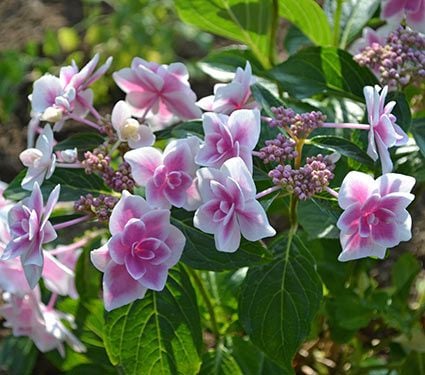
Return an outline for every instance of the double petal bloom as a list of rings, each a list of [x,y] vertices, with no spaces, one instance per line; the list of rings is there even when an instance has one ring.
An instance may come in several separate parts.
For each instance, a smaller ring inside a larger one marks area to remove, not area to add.
[[[385,100],[388,90],[387,85],[382,89],[378,86],[365,86],[364,92],[368,114],[368,119],[370,126],[368,138],[369,139],[367,153],[375,162],[380,157],[383,173],[392,172],[393,166],[388,148],[405,144],[408,142],[408,136],[396,122],[396,117],[391,113],[396,103],[393,100],[385,105]]]
[[[383,0],[381,10],[381,17],[389,21],[390,22],[399,24],[402,20],[405,17],[408,24],[412,26],[419,31],[425,33],[425,0]]]
[[[258,110],[248,110],[244,109],[235,111],[229,116],[221,114],[209,113],[203,114],[203,125],[205,136],[205,141],[195,159],[198,164],[209,167],[220,168],[225,161],[233,157],[240,157],[245,163],[250,171],[252,171],[252,151],[255,147],[259,139],[261,126],[260,113]]]
[[[124,159],[130,164],[132,175],[138,185],[146,187],[146,201],[153,207],[168,208],[172,205],[176,207],[183,207],[186,205],[190,188],[194,179],[197,167],[193,159],[199,148],[199,140],[195,137],[189,137],[191,138],[171,141],[165,148],[163,153],[158,149],[150,147],[145,147],[130,151],[125,154]]]
[[[207,233],[214,234],[215,243],[217,250],[225,252],[234,252],[239,248],[241,235],[249,241],[256,241],[263,238],[273,236],[277,233],[270,225],[263,207],[255,198],[256,194],[256,188],[250,172],[241,158],[237,157],[226,161],[219,170],[211,168],[202,168],[197,172],[199,192],[203,203],[194,214],[194,226]]]
[[[105,308],[109,311],[144,297],[148,288],[159,292],[164,288],[169,269],[177,263],[181,256],[185,243],[185,238],[181,231],[174,226],[170,224],[170,211],[163,209],[152,209],[142,197],[131,195],[125,190],[122,197],[113,210],[109,223],[109,227],[112,237],[104,246],[91,252],[91,261],[100,271],[104,272],[103,283],[103,291]]]
[[[414,196],[410,192],[415,183],[415,178],[408,176],[391,173],[385,174],[375,180],[370,176],[364,173],[351,171],[347,174],[341,186],[338,197],[339,206],[345,210],[336,224],[341,231],[340,238],[343,250],[339,257],[340,262],[371,256],[384,258],[387,248],[395,247],[402,241],[410,241],[412,220],[406,208],[413,200]]]
[[[55,169],[56,160],[56,156],[53,152],[53,145],[54,143],[53,132],[47,123],[36,142],[35,148],[29,148],[23,151],[19,156],[21,161],[28,169],[26,175],[21,183],[22,188],[26,190],[32,190],[35,183],[42,185],[43,181],[51,177]]]
[[[53,241],[57,237],[56,232],[48,219],[58,199],[60,190],[60,184],[51,192],[45,207],[43,203],[43,198],[38,183],[35,183],[31,196],[25,199],[10,209],[8,217],[11,239],[4,250],[0,260],[8,260],[20,256],[25,275],[31,288],[34,288],[40,278],[42,273],[44,260],[42,248],[43,244]]]
[[[198,106],[204,110],[225,114],[229,114],[238,109],[247,109],[256,108],[257,104],[252,99],[250,86],[256,82],[252,75],[251,67],[248,61],[246,63],[245,69],[238,67],[234,78],[229,84],[216,84],[214,87],[214,95],[203,98],[197,102]]]
[[[126,100],[133,108],[132,114],[136,117],[142,118],[155,116],[151,121],[155,121],[159,128],[163,127],[172,121],[174,115],[182,119],[193,119],[201,117],[201,110],[195,105],[196,97],[195,93],[191,89],[188,80],[188,73],[186,67],[180,63],[175,63],[168,65],[160,65],[153,62],[149,62],[137,57],[132,60],[131,68],[124,68],[113,74],[113,77],[118,86],[126,93]]]

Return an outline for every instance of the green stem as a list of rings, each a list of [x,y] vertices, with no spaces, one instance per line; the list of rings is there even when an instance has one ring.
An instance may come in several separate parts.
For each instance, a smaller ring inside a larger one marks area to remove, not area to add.
[[[272,67],[273,66],[274,66],[276,62],[276,54],[275,50],[276,46],[276,35],[279,24],[279,1],[277,0],[273,0],[273,3],[272,8],[273,8],[270,38],[269,55],[269,61]]]
[[[342,8],[343,0],[337,0],[337,4],[336,9],[334,16],[334,46],[337,47],[339,46],[340,32],[340,27]]]
[[[191,276],[196,285],[198,290],[201,295],[207,309],[208,313],[210,316],[212,332],[217,339],[220,335],[215,314],[214,308],[211,302],[210,297],[205,287],[201,278],[197,272],[191,268],[187,267],[188,272]]]

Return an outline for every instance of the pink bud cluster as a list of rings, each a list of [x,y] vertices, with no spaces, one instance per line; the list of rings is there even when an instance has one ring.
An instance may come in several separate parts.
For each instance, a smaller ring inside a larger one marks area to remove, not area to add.
[[[295,149],[296,143],[293,139],[286,137],[283,134],[279,133],[275,139],[265,141],[266,146],[261,148],[258,156],[262,159],[265,164],[273,162],[284,163],[285,161],[294,159],[298,154]]]
[[[425,79],[425,36],[407,27],[400,26],[394,31],[390,33],[383,44],[375,42],[361,50],[354,58],[360,65],[369,67],[377,74],[382,84],[388,85],[392,89],[396,89],[407,85],[412,82],[418,84]]]
[[[305,200],[323,191],[334,177],[333,171],[336,166],[330,158],[320,154],[316,156],[307,158],[304,166],[298,169],[293,169],[291,165],[284,165],[280,164],[276,168],[269,172],[269,176],[271,177],[274,184],[280,185],[297,196],[300,200]]]
[[[315,111],[298,114],[290,108],[278,107],[273,107],[271,109],[275,117],[269,120],[269,126],[289,129],[291,136],[300,139],[304,139],[315,129],[321,127],[326,119],[325,115],[318,111]]]
[[[75,211],[80,212],[90,213],[95,215],[99,222],[108,222],[111,215],[113,209],[118,201],[118,198],[102,194],[96,197],[95,198],[92,194],[88,194],[82,197],[74,203],[74,207]]]

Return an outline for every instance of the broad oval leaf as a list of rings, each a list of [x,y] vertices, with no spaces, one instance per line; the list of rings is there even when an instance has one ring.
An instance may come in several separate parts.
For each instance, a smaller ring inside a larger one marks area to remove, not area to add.
[[[291,95],[301,99],[310,97],[316,94],[322,93],[345,97],[364,102],[363,87],[367,85],[374,85],[379,83],[376,78],[369,69],[359,66],[348,52],[332,47],[311,47],[302,50],[288,58],[288,60],[278,65],[270,71],[270,76],[278,81],[281,85],[283,89]]]
[[[83,169],[73,169],[57,168],[52,176],[41,185],[41,191],[45,200],[57,184],[61,184],[60,199],[62,201],[74,201],[80,198],[81,195],[85,195],[90,193],[94,195],[107,194],[111,190],[106,187],[102,179],[98,176],[93,174],[89,175],[86,174]],[[21,182],[25,176],[27,170],[23,169],[15,178],[4,192],[4,196],[8,199],[18,201],[30,195],[30,191],[23,190],[21,186]]]
[[[289,21],[296,26],[315,44],[320,46],[324,46],[332,44],[332,33],[325,13],[319,5],[313,0],[279,0],[279,15]]]
[[[195,0],[176,0],[175,3],[179,16],[183,21],[196,26],[209,32],[241,42],[247,45],[265,68],[271,67],[271,62],[269,58],[275,42],[272,37],[275,17],[277,17],[277,10],[273,0],[217,0],[213,1]]]
[[[199,353],[202,345],[202,341],[199,312],[195,292],[188,276],[182,265],[170,270],[166,286],[163,291],[159,292],[148,291],[144,298],[107,313],[104,340],[108,354],[112,363],[121,367],[126,375],[151,374],[198,374],[201,362]]]
[[[102,136],[97,133],[91,132],[83,132],[81,133],[77,133],[70,136],[66,139],[58,143],[54,148],[55,151],[59,151],[69,149],[73,149],[75,146],[79,152],[90,150],[92,150],[101,144],[106,140]]]
[[[355,144],[349,140],[341,137],[335,136],[320,135],[309,139],[310,143],[320,148],[336,151],[342,155],[347,157],[358,161],[369,166],[374,166],[373,160],[369,157],[367,153],[361,149]]]
[[[243,374],[238,364],[227,348],[221,345],[220,344],[216,350],[209,351],[203,355],[202,360],[202,366],[199,375],[243,375]]]
[[[308,335],[311,323],[319,307],[322,296],[322,284],[316,271],[314,261],[309,252],[296,236],[290,247],[289,252],[283,252],[282,256],[267,265],[251,267],[242,286],[239,303],[239,313],[241,322],[253,343],[262,350],[285,370],[285,374],[292,373],[291,361],[299,346]],[[285,241],[277,242],[277,246],[286,247]]]
[[[171,222],[181,230],[186,238],[186,245],[182,257],[182,261],[193,268],[205,270],[219,271],[235,269],[246,266],[262,264],[271,261],[272,257],[269,251],[257,242],[250,242],[242,239],[239,249],[233,253],[229,253],[221,252],[216,249],[214,239],[212,235],[205,233],[193,227],[192,223],[193,219],[193,215],[189,215],[183,210],[173,210],[172,215]]]

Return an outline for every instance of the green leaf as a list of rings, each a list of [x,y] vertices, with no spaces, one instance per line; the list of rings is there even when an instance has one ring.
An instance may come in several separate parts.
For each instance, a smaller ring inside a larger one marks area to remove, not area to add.
[[[202,360],[202,366],[199,375],[243,375],[243,374],[237,363],[227,348],[220,344],[216,350],[209,351],[203,355]]]
[[[295,26],[288,27],[288,31],[284,41],[284,46],[289,55],[293,54],[304,48],[312,46],[312,42],[302,33],[300,29]]]
[[[424,157],[425,157],[425,118],[418,118],[420,119],[415,119],[412,124],[411,131],[416,142],[420,150]]]
[[[41,189],[44,199],[46,199],[57,184],[61,184],[60,201],[74,201],[80,198],[80,196],[90,193],[94,195],[104,194],[108,194],[109,190],[104,184],[102,179],[98,176],[93,174],[89,175],[86,174],[83,169],[72,169],[58,168],[51,177],[43,182]],[[21,182],[25,176],[27,170],[23,169],[18,175],[9,185],[3,195],[8,199],[18,201],[30,195],[30,191],[23,190],[21,186]]]
[[[404,375],[421,374],[425,373],[425,353],[418,352],[416,351],[412,351],[406,358],[402,367],[400,370],[400,375]]]
[[[339,231],[336,226],[336,223],[341,212],[336,203],[332,204],[332,201],[312,198],[308,200],[299,202],[298,211],[299,223],[308,235],[308,239],[323,238],[339,238]]]
[[[251,267],[242,286],[239,303],[239,311],[241,323],[254,344],[266,353],[270,358],[281,366],[288,373],[292,373],[291,361],[299,346],[308,335],[311,323],[319,307],[322,296],[322,285],[315,268],[314,260],[308,251],[299,239],[295,237],[290,247],[289,252],[285,251],[282,256],[267,265]],[[287,247],[283,240],[275,246]]]
[[[367,153],[361,149],[355,144],[349,140],[341,137],[335,136],[320,135],[309,139],[312,144],[320,148],[328,150],[336,151],[342,155],[360,162],[364,164],[372,167],[374,165],[373,160],[369,157]]]
[[[349,43],[359,35],[364,27],[373,16],[381,1],[379,0],[343,0],[342,7],[340,29],[342,33],[340,41],[340,48],[344,49]],[[336,5],[337,1],[327,0],[325,3],[325,10],[329,15],[330,20],[333,22]]]
[[[189,277],[183,267],[179,266],[169,272],[167,283],[163,291],[159,292],[148,291],[144,298],[121,308],[106,313],[105,343],[108,354],[113,364],[120,364],[125,374],[185,374],[189,375],[198,373],[201,363],[199,354],[202,342],[199,312],[195,292],[192,287]]]
[[[243,48],[229,47],[212,51],[198,63],[200,67],[205,73],[210,74],[214,79],[214,75],[217,71],[224,72],[229,72],[234,73],[238,67],[244,68],[246,64],[246,61],[249,61],[254,75],[264,75],[264,70],[260,62],[256,58],[250,50]]]
[[[6,336],[8,337],[2,337],[0,344],[0,372],[3,373],[13,375],[29,375],[33,373],[33,369],[37,358],[38,352],[30,338],[22,337]]]
[[[179,15],[182,20],[187,23],[198,27],[203,30],[228,38],[244,43],[251,49],[253,53],[261,63],[264,68],[270,68],[271,64],[269,57],[274,45],[274,38],[272,38],[274,21],[276,16],[276,11],[273,0],[263,0],[259,1],[247,0],[217,0],[213,1],[195,0],[176,0],[175,4]]]
[[[395,294],[405,302],[409,295],[412,284],[417,275],[421,269],[421,266],[416,258],[410,253],[405,253],[399,257],[396,262],[391,269],[392,283],[395,290]]]
[[[98,134],[93,132],[86,132],[84,133],[77,133],[70,136],[63,141],[58,143],[54,148],[55,151],[59,151],[69,149],[73,149],[75,146],[79,152],[90,150],[92,150],[97,147],[104,142],[104,138]]]
[[[287,91],[290,95],[302,99],[321,93],[330,94],[349,98],[364,102],[363,89],[364,86],[378,84],[376,77],[367,68],[361,67],[356,63],[348,52],[331,47],[311,47],[302,50],[288,58],[288,60],[273,68],[270,72],[271,77],[277,80],[282,86],[283,90]]]
[[[326,15],[320,6],[313,0],[279,0],[279,15],[288,20],[297,27],[316,45],[323,46],[332,44],[332,34]]]
[[[192,215],[188,215],[184,210],[173,210],[172,215],[171,222],[181,230],[186,238],[186,245],[183,252],[182,261],[193,268],[206,270],[219,271],[228,270],[258,264],[264,264],[272,259],[271,253],[257,242],[250,242],[243,239],[239,248],[236,252],[232,253],[221,252],[216,249],[213,236],[205,233],[193,227],[192,223],[193,219]]]

